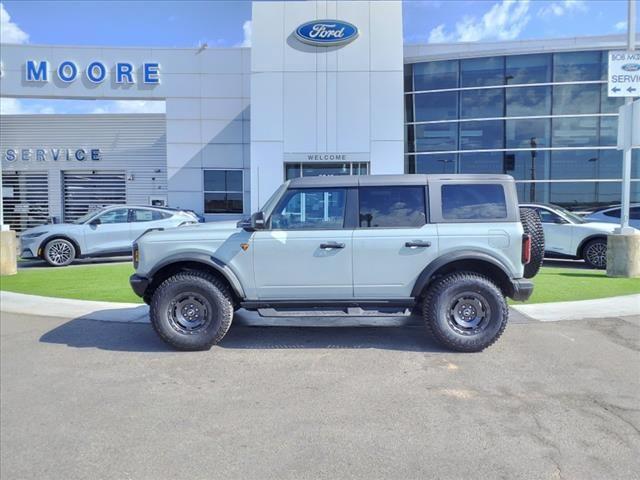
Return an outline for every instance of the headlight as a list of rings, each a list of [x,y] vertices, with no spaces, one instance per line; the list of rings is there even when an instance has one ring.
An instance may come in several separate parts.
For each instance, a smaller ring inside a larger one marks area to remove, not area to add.
[[[22,238],[28,239],[35,238],[39,237],[43,235],[48,232],[43,231],[41,232],[37,232],[28,234],[24,234],[23,233]]]

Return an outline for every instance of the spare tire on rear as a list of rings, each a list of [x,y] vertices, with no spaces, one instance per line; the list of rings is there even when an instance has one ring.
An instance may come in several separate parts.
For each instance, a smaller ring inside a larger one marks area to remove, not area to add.
[[[532,278],[537,274],[541,267],[543,262],[545,245],[544,240],[544,233],[540,217],[534,209],[520,207],[520,218],[525,233],[531,237],[531,251],[530,262],[524,266],[524,278]]]

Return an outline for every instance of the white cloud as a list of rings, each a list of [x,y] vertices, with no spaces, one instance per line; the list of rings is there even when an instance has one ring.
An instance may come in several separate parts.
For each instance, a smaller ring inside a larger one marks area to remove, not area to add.
[[[99,114],[108,113],[165,113],[165,102],[161,101],[128,100],[127,100],[117,100],[95,108],[90,112]]]
[[[30,102],[26,104],[19,99],[13,98],[0,98],[0,115],[7,115],[30,114],[49,114],[56,113],[52,106]]]
[[[237,46],[244,47],[251,47],[252,37],[252,21],[250,20],[246,20],[243,24],[243,35],[244,37],[242,42]]]
[[[626,31],[627,29],[627,21],[618,21],[614,26],[614,28],[618,31]]]
[[[0,3],[0,43],[21,44],[27,43],[29,39],[29,35],[20,28],[16,23],[12,22],[9,14],[2,3]]]
[[[584,12],[588,9],[584,0],[557,0],[559,1],[554,1],[540,8],[538,12],[538,16],[544,17],[557,16],[557,17],[576,12]]]
[[[449,42],[453,41],[470,42],[490,39],[509,40],[517,38],[530,20],[529,9],[529,0],[504,0],[495,4],[480,18],[466,16],[455,24],[455,31],[447,32],[444,24],[439,25],[430,31],[429,38],[429,43]]]

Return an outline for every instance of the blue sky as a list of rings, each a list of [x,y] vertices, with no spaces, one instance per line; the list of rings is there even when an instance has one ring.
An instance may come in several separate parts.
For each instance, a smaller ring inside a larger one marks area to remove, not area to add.
[[[23,1],[4,0],[0,12],[1,27],[0,40],[7,43],[130,46],[192,47],[205,43],[210,47],[220,46],[251,45],[251,2],[242,0],[228,1]],[[403,5],[405,43],[427,43],[461,41],[484,41],[613,34],[626,32],[627,0],[404,0]],[[95,112],[144,111],[162,111],[163,106],[146,102],[19,101],[5,98],[2,102],[2,113]]]

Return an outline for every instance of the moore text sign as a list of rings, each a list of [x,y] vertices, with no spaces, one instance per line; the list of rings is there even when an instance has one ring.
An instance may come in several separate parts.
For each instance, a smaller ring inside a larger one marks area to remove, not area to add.
[[[608,97],[631,97],[640,96],[640,51],[610,51],[608,65]]]

